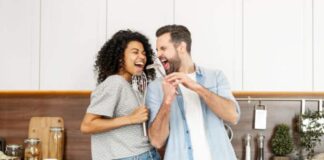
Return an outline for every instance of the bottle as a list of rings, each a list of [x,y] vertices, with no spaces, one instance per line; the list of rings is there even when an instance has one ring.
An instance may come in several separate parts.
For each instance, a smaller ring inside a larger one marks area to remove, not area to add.
[[[5,150],[6,142],[4,138],[0,137],[0,151],[5,152]]]
[[[24,154],[25,156],[25,160],[41,160],[41,152],[40,139],[36,138],[27,138],[29,139],[25,139],[25,150]]]
[[[23,156],[22,145],[14,144],[8,144],[7,146],[6,144],[6,149],[5,154],[8,156],[14,157],[15,160],[22,160],[23,158]]]
[[[64,136],[63,131],[65,130],[61,127],[51,127],[50,130],[49,148],[48,155],[49,153],[49,157],[47,158],[53,158],[58,160],[62,160],[63,158],[63,150]]]
[[[265,136],[261,134],[258,136],[258,156],[257,160],[264,160],[264,142]]]
[[[249,134],[247,134],[245,138],[245,160],[252,160],[251,151],[251,142],[250,144],[252,136]]]

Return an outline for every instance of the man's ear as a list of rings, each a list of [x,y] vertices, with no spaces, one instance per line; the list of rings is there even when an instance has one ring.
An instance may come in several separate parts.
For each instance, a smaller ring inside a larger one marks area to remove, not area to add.
[[[187,47],[186,43],[182,41],[179,46],[180,51],[182,52],[186,52],[186,45]]]

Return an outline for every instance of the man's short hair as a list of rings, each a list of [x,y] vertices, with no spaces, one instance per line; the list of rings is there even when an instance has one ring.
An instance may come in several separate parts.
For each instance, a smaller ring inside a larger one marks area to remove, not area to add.
[[[174,24],[172,25],[168,25],[160,27],[156,32],[156,37],[158,37],[166,33],[170,33],[171,37],[171,40],[174,44],[176,46],[182,42],[185,42],[187,46],[186,49],[189,54],[191,51],[191,42],[192,42],[191,38],[191,34],[189,30],[184,26],[182,25],[178,25]]]

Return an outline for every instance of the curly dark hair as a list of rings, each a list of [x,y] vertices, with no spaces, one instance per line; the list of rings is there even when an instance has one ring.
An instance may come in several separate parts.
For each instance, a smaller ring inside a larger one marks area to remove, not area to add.
[[[99,84],[104,81],[107,77],[118,73],[119,69],[123,66],[124,62],[124,52],[127,47],[128,43],[132,41],[136,41],[141,42],[143,46],[146,54],[147,61],[145,67],[150,64],[154,64],[154,53],[148,40],[143,34],[129,30],[120,30],[112,36],[112,38],[106,42],[98,53],[97,58],[94,65],[96,73],[97,72],[98,73],[97,82]],[[146,75],[148,80],[153,80],[155,77],[155,71],[153,70],[147,70],[143,69]]]

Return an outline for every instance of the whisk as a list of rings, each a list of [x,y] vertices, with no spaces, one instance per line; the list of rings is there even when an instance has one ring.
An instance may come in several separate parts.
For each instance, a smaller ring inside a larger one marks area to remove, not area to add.
[[[147,82],[147,78],[144,72],[143,72],[139,75],[133,75],[132,78],[132,87],[135,93],[136,98],[138,102],[140,105],[144,105],[145,103],[146,94]],[[143,122],[142,124],[143,128],[144,136],[147,136],[147,133],[146,122]]]
[[[160,66],[161,63],[158,59],[154,60],[158,63],[155,63],[151,64],[146,67],[146,70],[153,69],[154,69],[159,72],[159,73],[163,78],[167,75],[161,70],[161,64]],[[177,87],[176,94],[179,95],[178,89]]]

